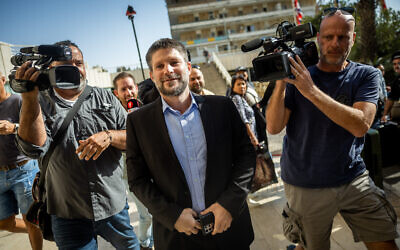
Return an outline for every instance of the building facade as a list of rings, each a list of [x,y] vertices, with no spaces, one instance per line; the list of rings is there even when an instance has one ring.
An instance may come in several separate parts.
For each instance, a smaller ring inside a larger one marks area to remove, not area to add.
[[[166,0],[171,29],[171,33],[173,38],[183,42],[190,52],[193,62],[201,61],[204,56],[203,51],[222,53],[239,51],[242,44],[250,40],[266,36],[275,36],[276,28],[278,24],[286,20],[294,23],[295,14],[292,0],[204,0],[200,1],[192,0]],[[315,12],[316,0],[299,0],[304,16],[313,16]]]

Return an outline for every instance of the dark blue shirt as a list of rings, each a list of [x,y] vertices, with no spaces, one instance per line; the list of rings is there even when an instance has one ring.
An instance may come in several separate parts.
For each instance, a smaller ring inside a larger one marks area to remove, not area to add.
[[[365,165],[360,155],[364,145],[364,137],[358,138],[332,121],[298,91],[294,85],[287,84],[285,100],[285,106],[292,111],[286,129],[286,135],[284,139],[283,150],[281,161],[282,171],[282,179],[286,182],[293,185],[311,188],[318,188],[338,186],[349,182],[365,171]],[[323,72],[313,65],[309,69],[312,79],[319,89],[340,103],[350,106],[357,102],[370,102],[376,104],[378,99],[378,93],[379,75],[377,70],[369,66],[350,61],[346,68],[339,72]]]

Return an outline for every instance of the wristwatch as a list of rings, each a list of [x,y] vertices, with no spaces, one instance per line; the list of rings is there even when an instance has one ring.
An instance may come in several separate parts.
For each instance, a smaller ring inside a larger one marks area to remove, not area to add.
[[[13,133],[14,134],[16,135],[18,132],[19,124],[17,123],[13,124],[15,125]]]
[[[112,141],[112,136],[110,131],[108,130],[104,130],[104,131],[107,135],[109,138],[110,144]]]

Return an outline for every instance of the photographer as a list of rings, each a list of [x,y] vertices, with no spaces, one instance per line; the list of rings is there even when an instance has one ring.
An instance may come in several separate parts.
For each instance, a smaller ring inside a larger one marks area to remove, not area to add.
[[[54,151],[49,160],[45,180],[47,211],[51,216],[52,228],[56,244],[61,249],[97,249],[97,234],[109,241],[116,249],[139,249],[139,244],[130,222],[124,184],[122,180],[123,169],[120,164],[121,152],[126,146],[126,134],[125,129],[126,113],[116,98],[108,91],[95,87],[91,87],[86,84],[86,74],[82,53],[76,44],[69,41],[63,41],[55,44],[68,46],[72,52],[72,59],[68,61],[53,61],[49,67],[56,67],[62,65],[71,65],[79,69],[81,80],[80,85],[70,89],[63,89],[54,86],[44,91],[39,92],[36,86],[33,91],[22,93],[22,103],[20,123],[17,139],[18,145],[23,152],[33,158],[38,158],[42,169],[43,158],[68,112],[86,88],[92,88],[90,94],[86,97],[77,113],[73,118],[61,142],[56,145]],[[33,62],[26,62],[16,71],[15,79],[21,82],[28,80],[36,82],[41,72],[31,66]]]
[[[393,239],[397,237],[396,226],[396,213],[384,196],[384,192],[376,186],[370,178],[360,154],[363,148],[364,136],[373,122],[378,96],[378,72],[375,68],[346,60],[356,37],[354,30],[355,20],[351,14],[355,10],[345,7],[325,9],[317,39],[320,50],[320,58],[317,64],[307,69],[299,57],[290,59],[293,78],[286,78],[278,81],[267,108],[267,130],[273,134],[277,134],[286,126],[281,163],[286,197],[288,201],[283,213],[285,235],[293,242],[300,242],[296,249],[330,249],[330,236],[334,217],[339,212],[353,232],[355,241],[363,241],[368,249],[397,249]]]

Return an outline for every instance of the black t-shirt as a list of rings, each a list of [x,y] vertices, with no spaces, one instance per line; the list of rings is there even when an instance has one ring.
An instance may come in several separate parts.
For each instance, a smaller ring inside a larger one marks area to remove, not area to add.
[[[391,91],[388,95],[388,99],[395,101],[399,100],[400,98],[400,75],[398,76],[397,76],[395,80],[391,83]]]

